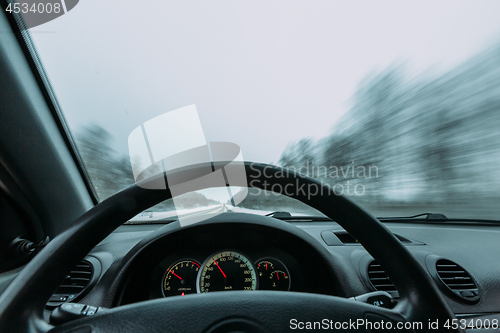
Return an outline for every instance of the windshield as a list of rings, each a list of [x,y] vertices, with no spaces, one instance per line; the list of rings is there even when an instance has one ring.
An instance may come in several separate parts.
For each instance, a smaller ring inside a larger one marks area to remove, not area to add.
[[[86,0],[79,3],[64,15],[29,30],[98,196],[102,200],[133,183],[127,139],[133,130],[147,121],[167,112],[191,105],[196,106],[207,142],[225,141],[239,144],[245,160],[269,163],[292,168],[324,182],[368,209],[376,216],[406,216],[430,211],[458,218],[499,219],[500,155],[500,2],[496,1],[216,1],[150,1],[145,3]],[[240,202],[240,208],[267,212],[279,210],[312,215],[320,214],[290,199],[260,194]],[[183,208],[188,209],[231,204],[212,191],[186,195]],[[174,205],[167,202],[151,209],[155,211],[171,211]]]

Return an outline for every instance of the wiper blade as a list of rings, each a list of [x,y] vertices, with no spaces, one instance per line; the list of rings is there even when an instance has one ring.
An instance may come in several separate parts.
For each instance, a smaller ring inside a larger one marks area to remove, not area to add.
[[[500,224],[500,220],[479,219],[463,218],[449,218],[445,215],[440,213],[424,213],[405,217],[376,217],[382,222],[407,222],[411,221],[417,223],[446,223],[451,224],[474,225],[496,225]]]
[[[326,221],[332,221],[330,218],[322,216],[292,216],[291,213],[282,211],[277,211],[264,215],[285,221],[296,222],[307,222]]]
[[[446,215],[439,213],[422,213],[417,215],[402,217],[377,217],[377,219],[382,220],[397,220],[414,219],[421,218],[426,220],[441,221],[447,221],[449,220]]]
[[[276,211],[265,215],[266,216],[272,217],[280,219],[283,218],[287,218],[292,217],[291,213],[284,211]]]
[[[124,224],[129,225],[145,225],[164,224],[168,224],[177,221],[177,219],[173,219],[169,218],[169,219],[147,220],[130,220],[124,223]]]

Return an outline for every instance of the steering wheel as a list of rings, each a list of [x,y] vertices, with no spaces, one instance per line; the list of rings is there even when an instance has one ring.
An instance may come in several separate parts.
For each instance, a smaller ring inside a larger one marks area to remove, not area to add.
[[[399,291],[400,299],[395,309],[386,309],[338,297],[298,292],[249,291],[219,292],[161,299],[137,303],[114,308],[104,313],[80,319],[55,327],[43,320],[43,308],[66,273],[95,246],[121,224],[146,209],[172,196],[170,190],[150,190],[143,188],[151,180],[147,180],[139,186],[135,184],[100,203],[83,215],[49,243],[20,273],[0,297],[0,332],[121,332],[271,332],[291,330],[291,319],[304,322],[336,323],[347,324],[344,329],[360,332],[371,332],[368,323],[390,323],[393,329],[405,324],[422,323],[422,331],[437,332],[428,327],[429,322],[438,321],[441,332],[445,322],[456,318],[427,273],[395,236],[373,216],[347,198],[335,194],[330,188],[311,178],[270,165],[245,162],[246,182],[231,186],[254,187],[274,191],[299,200],[320,211],[339,224],[362,244],[384,269]],[[206,171],[206,165],[194,165],[172,172],[182,180]],[[216,170],[224,167],[226,174],[239,165],[221,163],[214,165]],[[313,187],[320,190],[318,195],[310,196],[306,190]],[[206,188],[221,185],[205,182],[201,187]],[[448,331],[465,332],[459,328]]]

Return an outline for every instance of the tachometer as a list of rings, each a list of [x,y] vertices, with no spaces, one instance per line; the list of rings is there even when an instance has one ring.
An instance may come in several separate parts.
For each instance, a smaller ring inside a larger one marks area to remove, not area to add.
[[[210,256],[203,264],[198,275],[198,283],[197,287],[199,292],[225,291],[232,290],[257,290],[257,278],[255,270],[250,260],[242,254],[234,251],[223,251]]]
[[[165,297],[179,295],[184,296],[184,295],[197,292],[196,287],[196,281],[200,265],[198,262],[189,259],[185,259],[176,262],[167,269],[164,276],[162,286],[163,293]]]

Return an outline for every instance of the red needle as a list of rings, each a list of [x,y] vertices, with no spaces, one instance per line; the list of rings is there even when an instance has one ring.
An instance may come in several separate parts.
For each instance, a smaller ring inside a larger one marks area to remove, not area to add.
[[[169,271],[178,278],[182,280],[183,279],[171,270]]]
[[[268,266],[267,262],[266,261],[266,271]]]
[[[217,266],[222,274],[223,274],[224,278],[228,277],[226,275],[222,270],[218,264],[215,260],[213,260],[214,262]]]
[[[279,281],[279,275],[280,274],[276,273],[278,279]]]

